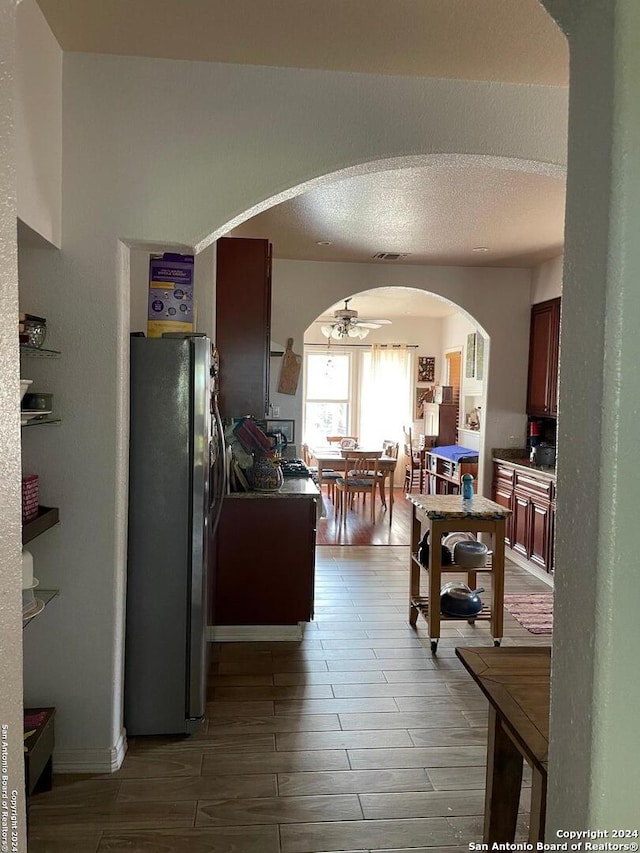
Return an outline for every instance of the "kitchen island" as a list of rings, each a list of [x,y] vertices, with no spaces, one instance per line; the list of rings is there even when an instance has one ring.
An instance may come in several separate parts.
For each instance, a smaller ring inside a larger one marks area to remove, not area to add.
[[[209,586],[211,593],[210,638],[217,641],[234,640],[294,640],[302,637],[301,623],[312,620],[313,613],[316,525],[320,492],[311,478],[286,478],[280,491],[265,493],[251,491],[229,494],[224,498],[219,527],[210,549],[209,562]]]

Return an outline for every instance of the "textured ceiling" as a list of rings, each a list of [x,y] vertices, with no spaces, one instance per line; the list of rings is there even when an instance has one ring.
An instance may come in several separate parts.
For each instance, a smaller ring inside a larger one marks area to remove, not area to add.
[[[568,84],[568,48],[564,37],[537,0],[37,0],[63,50],[356,72],[553,85]]]
[[[445,300],[410,287],[382,287],[371,290],[359,292],[349,304],[348,308],[357,310],[360,318],[399,320],[409,318],[445,317],[455,313],[457,309]],[[345,308],[343,299],[325,311],[321,318],[331,318],[336,310]]]
[[[563,244],[565,185],[564,178],[485,168],[450,168],[419,167],[377,173],[343,180],[312,190],[256,216],[231,232],[233,236],[268,237],[273,243],[275,257],[288,259],[372,262],[376,252],[410,253],[406,259],[395,261],[374,261],[385,264],[418,264],[496,266],[533,266],[559,254]],[[489,248],[488,252],[474,253],[475,246]],[[332,245],[317,245],[318,241],[330,241]]]

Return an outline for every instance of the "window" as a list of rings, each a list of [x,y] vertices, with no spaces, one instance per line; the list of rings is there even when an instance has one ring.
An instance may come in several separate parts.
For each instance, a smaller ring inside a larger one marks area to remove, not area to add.
[[[350,435],[351,408],[350,403],[351,375],[351,354],[331,352],[315,353],[305,353],[305,379],[304,442],[312,446],[325,444],[327,435]]]

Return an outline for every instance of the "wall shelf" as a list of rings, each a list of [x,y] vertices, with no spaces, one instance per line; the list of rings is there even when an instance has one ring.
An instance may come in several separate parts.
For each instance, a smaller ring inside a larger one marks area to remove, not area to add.
[[[20,344],[20,355],[22,356],[40,358],[52,358],[56,359],[61,357],[61,352],[54,350],[41,347],[36,347],[26,344]]]
[[[38,601],[43,605],[37,609],[37,610],[23,618],[23,628],[36,617],[41,614],[46,607],[55,597],[59,595],[59,590],[38,590],[36,597],[36,601]]]
[[[39,417],[32,418],[26,422],[20,424],[23,427],[29,427],[41,425],[47,425],[58,424],[62,423],[61,418],[54,416],[43,416]]]
[[[59,509],[56,507],[47,507],[40,505],[38,508],[38,516],[32,520],[23,524],[22,531],[22,544],[24,545],[31,541],[55,525],[59,523]]]

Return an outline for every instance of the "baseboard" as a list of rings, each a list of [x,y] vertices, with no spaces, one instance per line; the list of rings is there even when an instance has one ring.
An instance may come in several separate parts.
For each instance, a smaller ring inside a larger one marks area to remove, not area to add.
[[[527,559],[510,548],[505,545],[505,558],[516,564],[547,584],[552,590],[554,587],[553,576],[533,564]]]
[[[269,641],[298,641],[303,639],[303,622],[296,625],[253,625],[207,626],[207,641],[212,642],[246,642]]]
[[[55,774],[112,773],[118,770],[122,764],[127,748],[126,732],[123,728],[117,742],[113,747],[102,749],[54,749],[53,758],[53,769]]]

